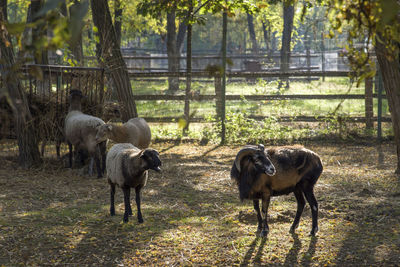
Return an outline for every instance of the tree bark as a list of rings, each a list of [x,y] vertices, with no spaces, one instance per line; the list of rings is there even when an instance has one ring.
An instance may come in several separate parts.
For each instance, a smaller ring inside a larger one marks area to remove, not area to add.
[[[121,0],[115,0],[114,20],[115,29],[117,41],[119,47],[121,46],[121,42],[122,24],[122,18],[123,10],[121,4]]]
[[[181,22],[179,25],[177,37],[177,43],[176,41],[177,50],[178,54],[182,53],[184,41],[188,26],[185,22]]]
[[[285,72],[289,71],[290,57],[290,51],[291,37],[293,28],[294,10],[294,4],[290,5],[284,2],[283,5],[284,27],[282,37],[282,43],[281,52],[280,59],[281,57],[280,68],[281,72]],[[287,81],[286,82],[286,87],[290,86],[287,78],[283,80]],[[280,86],[282,85],[281,83]]]
[[[27,99],[21,85],[19,77],[16,74],[15,56],[12,48],[11,39],[7,31],[4,27],[0,27],[0,51],[3,64],[1,70],[1,74],[3,81],[6,85],[6,92],[8,95],[9,102],[12,108],[16,127],[16,132],[18,140],[19,155],[18,160],[19,165],[25,168],[38,165],[42,162],[39,151],[37,138],[35,129],[29,108]],[[4,25],[7,21],[7,0],[0,0],[0,25]]]
[[[179,54],[177,48],[175,18],[175,11],[172,11],[167,14],[167,45],[168,67],[168,71],[171,72],[178,72],[179,70]],[[175,91],[179,90],[179,77],[168,77],[169,90],[171,91]]]
[[[183,129],[183,134],[186,136],[189,128],[190,118],[190,102],[189,97],[191,94],[192,69],[192,25],[190,24],[188,25],[187,26],[187,45],[186,66],[186,82],[185,97],[184,114],[186,122],[185,126]],[[193,6],[190,6],[189,13],[190,15],[193,11]]]
[[[379,41],[385,39],[380,35],[380,40],[376,40],[375,50],[383,80],[384,88],[386,92],[389,108],[391,114],[392,124],[394,132],[394,137],[397,148],[397,165],[395,173],[400,175],[400,86],[400,68],[399,57],[393,57],[388,50],[385,45],[386,44]]]
[[[76,60],[80,66],[84,66],[85,63],[84,60],[83,45],[82,30],[81,30],[78,37],[76,41],[76,43],[72,44],[71,51],[72,49],[72,54],[73,54]],[[80,2],[76,0],[74,0],[74,6],[73,4],[70,8],[70,17],[74,17],[74,12],[77,12],[77,8],[81,7],[80,6]]]
[[[108,72],[112,79],[117,92],[118,99],[121,105],[121,118],[124,123],[131,118],[137,117],[137,111],[130,82],[126,64],[122,56],[117,40],[107,0],[91,0],[92,15],[95,26],[97,27],[100,41],[100,51],[99,55],[102,62],[99,62],[106,67],[106,72]]]
[[[264,21],[262,22],[263,34],[264,40],[266,47],[267,55],[270,56],[271,52],[271,31],[270,22],[266,22]]]
[[[250,38],[252,45],[252,52],[253,54],[257,54],[258,52],[258,47],[256,37],[254,24],[254,20],[253,15],[249,14],[247,14],[247,19],[249,32]]]
[[[32,29],[32,43],[35,47],[34,54],[34,59],[36,64],[41,64],[48,65],[48,53],[47,49],[36,47],[36,44],[40,43],[41,38],[47,38],[47,31],[45,23],[46,22],[42,22]],[[33,22],[37,22],[41,17],[36,16],[37,12],[40,10],[43,5],[43,1],[41,0],[31,0],[31,10],[32,20]]]

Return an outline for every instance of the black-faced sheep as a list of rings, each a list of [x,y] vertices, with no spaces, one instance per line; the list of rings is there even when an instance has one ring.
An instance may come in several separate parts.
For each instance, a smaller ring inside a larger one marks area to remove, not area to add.
[[[118,185],[122,190],[124,194],[124,198],[125,210],[123,218],[123,222],[128,222],[129,215],[132,215],[132,211],[130,203],[130,189],[134,187],[136,195],[137,215],[139,223],[143,223],[143,219],[140,206],[140,190],[146,185],[149,169],[160,172],[161,161],[159,157],[159,153],[156,150],[148,148],[141,150],[128,143],[122,143],[120,144],[116,144],[111,148],[107,154],[106,167],[107,165],[107,176],[110,187],[110,212],[111,216],[115,215],[114,199],[115,191],[115,186]]]
[[[104,121],[97,117],[85,114],[81,112],[81,103],[82,93],[78,90],[71,90],[70,95],[70,104],[69,111],[65,119],[65,137],[69,147],[69,166],[72,167],[72,145],[76,153],[80,149],[86,150],[91,158],[91,161],[89,167],[89,175],[92,175],[93,171],[93,159],[96,163],[98,177],[102,177],[105,168],[106,152],[106,141],[98,143],[95,138],[98,126],[104,125]],[[102,159],[102,163],[103,167],[100,166],[100,156]]]
[[[106,124],[99,126],[97,132],[96,137],[97,143],[106,140],[107,138],[112,140],[117,143],[130,143],[136,147],[143,149],[148,147],[150,143],[151,139],[151,132],[149,127],[146,121],[142,118],[132,118],[122,125],[110,124]]]
[[[267,222],[267,213],[271,197],[286,194],[293,192],[297,201],[297,212],[293,223],[289,231],[293,232],[297,227],[305,205],[304,195],[311,208],[312,214],[312,229],[310,233],[313,236],[318,230],[318,204],[313,191],[314,186],[322,172],[323,168],[320,158],[316,153],[301,146],[289,146],[272,148],[265,150],[263,145],[257,146],[247,146],[240,150],[236,157],[231,170],[231,178],[237,182],[241,200],[246,199],[252,199],[256,213],[257,211],[258,226],[261,236],[266,236],[269,229]],[[261,215],[259,205],[259,199],[262,199],[262,210],[264,214],[264,219]]]

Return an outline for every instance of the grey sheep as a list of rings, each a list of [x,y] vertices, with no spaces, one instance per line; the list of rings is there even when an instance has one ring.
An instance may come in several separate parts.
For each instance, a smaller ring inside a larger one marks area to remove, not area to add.
[[[297,210],[295,218],[290,230],[292,233],[298,227],[299,221],[305,205],[305,197],[311,208],[312,216],[312,226],[311,235],[315,235],[318,230],[318,204],[313,192],[314,186],[322,172],[323,168],[320,158],[316,153],[301,146],[287,146],[272,148],[265,150],[263,145],[257,146],[247,146],[240,150],[236,156],[235,160],[231,169],[231,178],[235,180],[238,186],[241,200],[246,199],[252,199],[257,216],[258,222],[258,230],[261,236],[266,236],[269,230],[267,219],[268,208],[271,197],[286,194],[293,192],[297,201]],[[259,206],[259,199],[262,199],[262,207],[264,218],[262,218]]]
[[[95,138],[97,131],[97,127],[105,124],[104,121],[97,117],[85,114],[81,110],[81,105],[82,93],[78,90],[71,90],[70,95],[70,104],[69,111],[65,119],[65,137],[69,147],[69,167],[72,167],[73,145],[74,147],[75,153],[81,149],[86,150],[91,158],[91,161],[89,167],[89,175],[93,175],[93,159],[96,163],[98,177],[102,177],[105,168],[106,146],[106,140],[102,142],[96,142]],[[100,156],[102,159],[103,167],[100,166]]]
[[[106,164],[107,168],[107,178],[110,185],[110,212],[111,216],[115,216],[114,198],[116,185],[122,189],[124,195],[125,213],[124,211],[123,221],[128,222],[129,215],[132,215],[132,211],[130,203],[130,189],[134,187],[136,195],[137,213],[138,222],[142,224],[143,220],[140,205],[141,201],[140,194],[141,189],[146,185],[149,169],[160,172],[161,161],[159,157],[159,153],[154,149],[148,148],[141,150],[129,143],[114,144],[107,154]]]

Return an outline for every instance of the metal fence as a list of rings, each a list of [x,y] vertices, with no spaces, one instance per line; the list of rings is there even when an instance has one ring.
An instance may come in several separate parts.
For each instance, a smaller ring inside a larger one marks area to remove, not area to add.
[[[102,115],[105,96],[104,75],[103,69],[97,68],[76,67],[43,65],[25,65],[22,70],[23,75],[20,83],[26,93],[30,109],[36,124],[46,139],[52,139],[57,138],[64,126],[64,119],[67,113],[69,104],[68,99],[70,89],[80,89],[86,97],[83,99],[82,108],[83,112],[101,117]],[[12,111],[5,98],[0,100],[1,125],[0,130],[0,137],[14,138],[16,137],[13,120]]]

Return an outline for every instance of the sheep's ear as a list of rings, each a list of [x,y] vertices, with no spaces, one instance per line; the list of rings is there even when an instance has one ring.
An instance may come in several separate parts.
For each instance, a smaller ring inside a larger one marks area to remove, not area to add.
[[[108,124],[107,126],[107,130],[110,131],[112,131],[112,125]]]
[[[139,156],[140,159],[145,159],[147,157],[144,152],[145,152],[145,150],[141,150],[143,151],[140,151]]]

